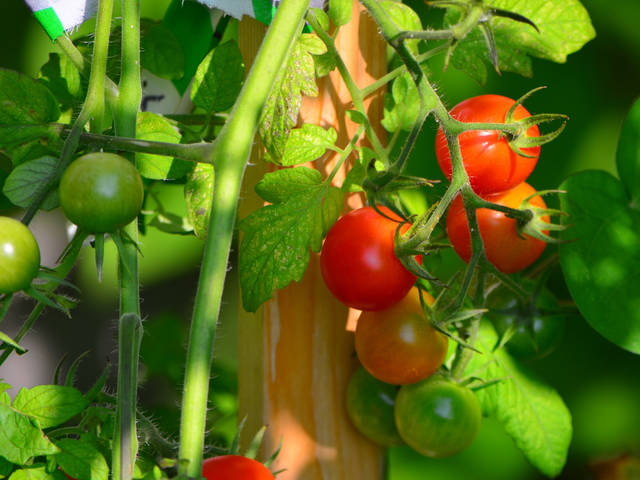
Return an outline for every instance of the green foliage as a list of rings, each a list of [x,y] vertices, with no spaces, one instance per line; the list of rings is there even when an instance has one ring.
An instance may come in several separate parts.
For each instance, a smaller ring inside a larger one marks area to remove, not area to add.
[[[415,11],[410,8],[409,6],[395,0],[383,0],[381,3],[384,9],[396,26],[403,30],[414,31],[422,30],[422,24],[420,18]],[[418,48],[419,40],[410,40],[406,42],[407,46],[414,54],[418,52]]]
[[[49,472],[45,466],[36,464],[33,466],[20,469],[14,471],[9,478],[11,480],[65,480],[66,478],[62,472],[58,471]]]
[[[136,154],[136,164],[141,176],[149,179],[160,180],[169,180],[181,178],[194,167],[191,162],[165,156],[142,153]],[[136,137],[141,140],[144,140],[179,144],[182,137],[174,122],[172,122],[161,116],[150,112],[139,112],[137,118]]]
[[[87,403],[81,392],[74,388],[68,386],[52,385],[39,385],[29,389],[24,388],[19,391],[13,403],[13,408],[37,420],[42,428],[48,428],[60,425],[80,413],[87,405]]]
[[[240,250],[240,278],[244,308],[248,311],[256,311],[259,306],[273,295],[273,290],[285,287],[292,281],[301,281],[309,260],[309,248],[316,252],[320,250],[324,235],[337,219],[342,209],[343,196],[340,190],[323,181],[320,172],[304,167],[297,168],[280,170],[266,175],[256,186],[256,190],[263,199],[273,203],[254,212],[240,222],[240,228],[244,234]]]
[[[86,86],[82,80],[80,74],[77,69],[66,56],[62,56],[57,53],[50,53],[48,62],[41,68],[39,82],[46,86],[54,95],[61,105],[63,109],[76,106],[81,102]]]
[[[325,129],[319,126],[311,124],[304,124],[301,128],[293,129],[285,145],[283,156],[278,163],[283,166],[291,166],[313,161],[325,154],[327,149],[334,149],[337,138],[337,132],[332,128]]]
[[[27,76],[10,70],[0,69],[0,115],[0,124],[38,124],[56,121],[61,114],[55,97],[47,87]]]
[[[283,156],[285,146],[291,130],[297,122],[297,118],[302,102],[302,95],[314,97],[318,94],[315,78],[315,67],[313,54],[320,55],[325,51],[324,44],[316,37],[310,34],[302,34],[300,39],[293,47],[287,67],[280,72],[273,89],[263,109],[259,130],[260,137],[270,157],[274,159],[279,159]]]
[[[244,76],[244,66],[241,53],[235,41],[228,41],[218,46],[208,54],[199,66],[195,75],[191,94],[191,98],[194,104],[209,113],[225,111],[233,105],[241,89]]]
[[[21,164],[12,170],[11,174],[7,177],[3,190],[4,194],[14,205],[27,208],[30,205],[42,183],[48,180],[55,170],[58,162],[57,158],[50,156],[45,156]],[[51,210],[58,206],[58,196],[57,189],[53,189],[47,196],[40,207],[45,210]]]
[[[78,480],[107,480],[109,475],[109,469],[106,461],[102,454],[90,443],[82,440],[70,439],[63,439],[56,442],[57,447],[62,451],[54,457],[61,469],[70,476]]]
[[[350,0],[329,0],[329,15],[331,19],[336,26],[342,26],[346,24],[350,21],[351,17],[352,10],[353,4]]]
[[[518,0],[491,0],[486,2],[489,7],[516,13],[529,19],[539,28],[540,34],[532,26],[507,18],[493,17],[490,21],[498,56],[500,70],[512,72],[528,77],[532,76],[532,57],[540,58],[564,64],[568,55],[579,50],[586,43],[596,36],[588,14],[579,0],[529,0],[525,2]],[[456,47],[451,61],[452,65],[468,74],[481,85],[487,81],[487,63],[490,59],[483,33],[477,27]],[[457,9],[450,9],[445,16],[445,26],[454,25],[460,17]]]
[[[572,432],[571,417],[567,407],[554,389],[542,382],[516,362],[504,349],[494,350],[499,341],[498,336],[492,326],[487,322],[482,322],[477,346],[483,355],[474,355],[468,369],[469,374],[477,376],[486,381],[498,380],[498,383],[486,387],[476,392],[483,408],[483,413],[496,418],[502,425],[528,460],[544,474],[553,477],[560,473],[565,463]]]
[[[177,38],[172,31],[161,23],[143,19],[141,22],[141,63],[143,67],[152,73],[162,78],[172,80],[181,79],[184,75],[185,63],[185,55],[182,46]]]
[[[621,180],[624,185],[632,205],[636,206],[640,206],[640,98],[633,105],[622,128],[618,145],[616,156],[617,169]]]
[[[215,174],[214,168],[211,164],[199,163],[188,176],[184,187],[188,218],[193,228],[195,235],[199,238],[206,238],[213,200],[213,194]]]
[[[25,464],[33,457],[58,453],[59,449],[48,439],[42,431],[37,421],[4,404],[0,404],[0,424],[2,427],[0,430],[0,456],[13,463],[21,465]]]
[[[386,131],[393,132],[400,130],[407,131],[411,131],[419,116],[421,105],[421,100],[416,86],[410,74],[405,73],[394,80],[391,90],[391,94],[387,93],[385,96],[384,116],[381,122]],[[427,108],[433,108],[436,104],[436,98],[428,98],[424,100],[428,103]]]

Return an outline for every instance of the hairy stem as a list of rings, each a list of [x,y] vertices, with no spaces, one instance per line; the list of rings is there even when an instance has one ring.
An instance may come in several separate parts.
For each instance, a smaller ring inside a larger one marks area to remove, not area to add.
[[[285,63],[287,54],[301,29],[310,0],[284,0],[280,5],[264,40],[230,117],[215,143],[214,157],[217,169],[214,191],[213,206],[203,260],[190,333],[182,408],[179,460],[179,476],[184,477],[200,477],[206,416],[210,369],[213,355],[213,345],[220,307],[241,183],[263,106],[271,90],[278,73]]]

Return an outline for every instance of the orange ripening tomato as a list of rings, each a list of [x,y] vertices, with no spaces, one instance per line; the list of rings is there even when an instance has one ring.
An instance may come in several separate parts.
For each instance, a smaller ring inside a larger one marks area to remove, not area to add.
[[[359,318],[355,333],[355,346],[358,357],[364,368],[376,378],[384,382],[397,385],[414,383],[424,379],[436,372],[443,362],[447,352],[447,337],[432,327],[424,313],[417,288],[413,288],[403,300],[389,308],[377,311],[365,312]],[[433,297],[423,291],[423,298],[428,305],[433,304]]]
[[[521,270],[532,264],[542,253],[546,246],[546,242],[525,234],[518,236],[515,219],[506,217],[504,213],[494,210],[481,208],[476,211],[477,220],[480,233],[483,240],[486,257],[497,269],[504,273],[513,273]],[[461,196],[459,194],[450,205],[446,219],[447,233],[455,251],[466,263],[470,260],[472,252],[470,234],[466,214]],[[534,188],[525,182],[509,191],[484,197],[487,201],[513,208],[519,208],[523,200],[536,192]],[[536,196],[528,201],[533,207],[546,208],[546,204],[541,197]],[[542,221],[549,222],[549,216],[542,216]]]

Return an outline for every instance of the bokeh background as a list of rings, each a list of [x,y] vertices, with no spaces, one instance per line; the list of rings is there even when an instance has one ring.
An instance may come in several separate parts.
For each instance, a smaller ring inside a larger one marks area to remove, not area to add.
[[[543,85],[549,87],[526,102],[530,112],[560,112],[571,117],[566,129],[558,139],[544,147],[538,165],[528,182],[538,189],[556,188],[570,173],[591,168],[608,170],[615,175],[615,149],[621,124],[634,99],[640,95],[640,0],[583,0],[598,36],[562,65],[534,59],[534,77],[529,79],[506,73],[500,76],[490,73],[487,85],[482,86],[451,68],[445,74],[437,60],[432,66],[436,83],[450,107],[469,96],[484,93],[495,93],[517,98],[531,89]],[[568,463],[561,478],[571,479],[639,477],[603,477],[596,465],[628,455],[640,455],[640,358],[613,345],[594,332],[579,315],[571,318],[561,346],[549,356],[528,365],[558,390],[572,412],[574,433]],[[202,244],[191,237],[169,236],[150,228],[143,239],[145,255],[141,263],[145,319],[141,399],[143,406],[170,436],[177,433],[184,350]],[[76,380],[81,389],[90,384],[109,361],[115,361],[117,301],[112,249],[108,249],[106,279],[98,285],[91,251],[86,251],[71,280],[81,288],[83,300],[70,319],[55,312],[47,312],[23,342],[30,351],[21,357],[13,356],[0,369],[0,377],[15,387],[49,383],[57,364],[66,356],[65,365],[87,351]],[[541,476],[530,466],[496,422],[485,420],[480,434],[469,449],[447,460],[429,460],[404,447],[389,451],[389,478],[393,480],[435,479],[535,479]],[[35,76],[55,48],[35,21],[22,0],[0,0],[0,66]],[[236,420],[236,337],[233,310],[237,302],[230,288],[219,333],[213,379],[210,441],[223,445],[234,435]],[[52,265],[68,238],[64,219],[58,211],[38,215],[32,226],[41,246],[44,265]],[[426,123],[408,167],[413,173],[442,180],[434,155],[435,123]],[[30,310],[31,304],[23,299],[15,303],[2,330],[13,336]],[[166,183],[157,188],[164,202],[177,212],[184,210],[181,185]],[[169,0],[143,1],[143,16],[160,19]],[[440,13],[432,11],[421,2],[410,1],[426,25],[438,21]],[[550,281],[555,294],[568,301],[568,295],[560,272],[555,268]],[[443,255],[438,261],[442,270],[456,268],[454,256]],[[0,156],[0,169],[8,170],[7,159]]]

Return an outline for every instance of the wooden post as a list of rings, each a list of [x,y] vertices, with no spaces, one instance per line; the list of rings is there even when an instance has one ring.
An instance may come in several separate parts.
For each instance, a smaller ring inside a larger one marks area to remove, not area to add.
[[[278,480],[378,480],[384,477],[383,450],[369,442],[353,428],[346,414],[345,397],[347,383],[357,363],[354,355],[353,334],[347,329],[348,309],[334,299],[325,286],[320,273],[318,255],[312,254],[308,269],[302,281],[280,291],[254,315],[239,311],[239,417],[248,419],[242,441],[245,445],[262,425],[267,425],[264,446],[265,455],[271,454],[282,443],[282,450],[272,470],[287,469],[278,476]],[[336,44],[357,84],[362,87],[386,72],[386,46],[378,34],[376,25],[354,0],[352,21],[341,29]],[[319,83],[320,93],[316,99],[305,98],[300,116],[302,121],[336,128],[339,135],[338,145],[344,146],[357,127],[346,118],[345,110],[350,108],[350,97],[338,73],[334,72]],[[239,213],[242,218],[263,204],[252,188],[268,168],[262,163],[262,148],[255,147],[252,156],[253,165],[247,169],[243,199]],[[257,22],[246,18],[240,24],[240,46],[248,66],[264,35],[264,27]],[[380,94],[368,100],[369,115],[374,122],[382,117],[383,102]],[[348,199],[348,209],[361,206],[362,198],[355,196]],[[332,161],[324,159],[317,167],[326,172],[330,169]],[[345,176],[343,171],[335,180],[339,185]],[[384,139],[384,134],[380,128],[379,135]]]

